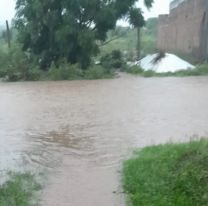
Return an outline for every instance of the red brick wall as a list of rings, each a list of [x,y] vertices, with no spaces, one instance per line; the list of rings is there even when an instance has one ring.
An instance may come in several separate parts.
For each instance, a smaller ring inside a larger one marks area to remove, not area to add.
[[[191,54],[198,58],[205,58],[205,53],[203,45],[205,36],[203,34],[204,21],[206,9],[206,0],[187,0],[182,3],[176,8],[171,10],[169,15],[163,15],[159,16],[158,26],[157,43],[157,48],[169,52],[178,52],[187,54]]]

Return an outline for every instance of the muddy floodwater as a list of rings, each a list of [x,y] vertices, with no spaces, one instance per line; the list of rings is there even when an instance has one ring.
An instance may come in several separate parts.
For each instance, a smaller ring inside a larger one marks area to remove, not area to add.
[[[0,83],[0,175],[9,170],[22,170],[30,168],[34,171],[45,171],[47,178],[43,180],[45,185],[40,197],[42,206],[124,206],[123,196],[120,184],[120,173],[122,160],[128,157],[133,148],[166,142],[187,141],[191,137],[198,135],[203,136],[208,135],[208,77],[176,78],[145,78],[123,75],[120,78],[109,80],[58,82],[34,82],[12,83]]]

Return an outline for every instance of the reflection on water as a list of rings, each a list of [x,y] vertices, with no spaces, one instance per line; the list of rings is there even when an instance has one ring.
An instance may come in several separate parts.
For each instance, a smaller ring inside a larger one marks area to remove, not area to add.
[[[99,206],[119,206],[123,205],[119,184],[119,172],[121,161],[127,157],[132,148],[172,141],[184,141],[193,135],[206,135],[208,131],[207,125],[208,115],[208,77],[188,78],[155,78],[147,79],[130,76],[124,76],[119,79],[91,81],[15,83],[0,83],[0,173],[6,170],[29,168],[37,170],[47,170],[49,175],[48,183],[42,194],[42,204],[47,206]]]

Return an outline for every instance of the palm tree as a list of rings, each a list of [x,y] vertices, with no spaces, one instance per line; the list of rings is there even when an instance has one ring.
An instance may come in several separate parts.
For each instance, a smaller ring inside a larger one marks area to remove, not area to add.
[[[143,27],[143,25],[138,25],[137,30],[137,47],[136,45],[137,52],[137,56],[138,60],[140,60],[141,54],[141,27]],[[144,4],[148,10],[149,9],[152,7],[152,6],[154,2],[154,0],[144,0]]]

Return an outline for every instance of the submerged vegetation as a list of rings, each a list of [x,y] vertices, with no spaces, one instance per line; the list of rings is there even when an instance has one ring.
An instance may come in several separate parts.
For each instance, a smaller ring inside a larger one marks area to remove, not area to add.
[[[37,183],[33,175],[32,175],[28,173],[23,174],[15,173],[9,175],[9,180],[7,181],[2,185],[0,185],[0,205],[3,206],[37,206],[38,204],[35,196],[37,191],[41,189],[40,185]]]
[[[123,184],[124,190],[127,196],[127,201],[129,205],[138,206],[153,206],[151,205],[160,206],[194,206],[198,205],[203,206],[207,205],[208,201],[208,197],[207,193],[208,189],[208,140],[202,139],[203,140],[180,144],[169,144],[149,147],[136,151],[133,158],[124,162],[123,171]]]

